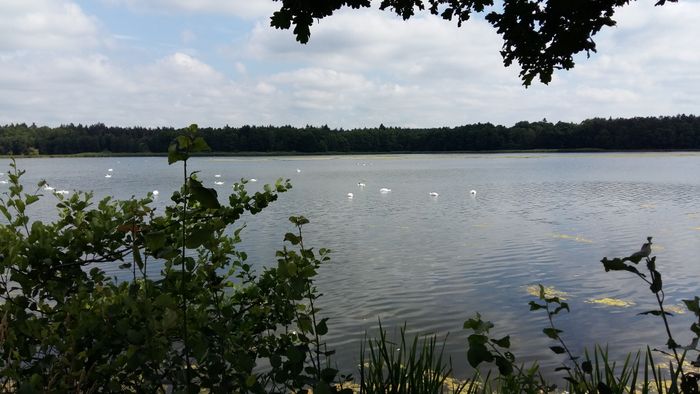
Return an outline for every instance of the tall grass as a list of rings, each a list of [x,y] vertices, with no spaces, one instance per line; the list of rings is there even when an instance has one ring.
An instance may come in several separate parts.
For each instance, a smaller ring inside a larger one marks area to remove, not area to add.
[[[439,347],[436,336],[428,336],[419,340],[419,336],[414,336],[412,340],[407,340],[405,324],[400,331],[400,343],[391,342],[387,337],[387,333],[379,322],[379,337],[366,340],[361,349],[360,380],[361,392],[366,394],[383,393],[402,394],[417,393],[428,394],[445,392],[447,379],[452,373],[451,361],[444,359],[444,341]]]

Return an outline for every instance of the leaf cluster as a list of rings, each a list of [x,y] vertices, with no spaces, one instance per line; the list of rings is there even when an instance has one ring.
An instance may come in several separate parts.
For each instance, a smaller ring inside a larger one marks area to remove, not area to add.
[[[278,252],[278,264],[257,274],[244,252],[237,249],[242,227],[234,228],[243,215],[258,213],[291,187],[288,181],[265,186],[263,192],[247,193],[244,182],[235,185],[225,204],[214,190],[203,186],[194,173],[187,173],[186,166],[189,155],[209,148],[193,126],[170,145],[169,163],[183,162],[183,186],[171,196],[172,203],[160,215],[151,205],[153,197],[117,201],[107,198],[95,203],[90,193],[75,192],[68,198],[55,194],[59,219],[51,223],[30,220],[27,207],[42,198],[43,181],[32,194],[26,192],[21,181],[22,173],[13,161],[8,177],[11,185],[0,201],[0,298],[0,386],[3,392],[219,392],[282,392],[330,389],[338,371],[321,366],[332,353],[323,349],[322,336],[328,331],[327,319],[317,320],[313,303],[318,294],[312,282],[319,266],[329,260],[329,250],[304,248],[301,228],[309,221],[298,216],[290,219],[297,231],[284,236],[291,245]]]

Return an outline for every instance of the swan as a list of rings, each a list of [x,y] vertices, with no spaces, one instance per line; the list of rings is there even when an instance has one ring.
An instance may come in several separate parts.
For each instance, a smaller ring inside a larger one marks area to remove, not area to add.
[[[220,178],[222,176],[219,174],[215,174],[216,179],[217,178]]]
[[[470,193],[473,197],[474,196],[477,194],[476,190],[471,190]]]
[[[301,173],[301,171],[298,167],[296,170],[297,173]]]
[[[68,190],[59,190],[54,192],[56,193],[54,194],[57,194],[66,195],[70,193]]]
[[[159,195],[159,191],[157,190],[153,190],[152,194],[155,196],[158,196]]]
[[[430,192],[429,195],[433,197],[437,197],[440,195],[436,192]]]
[[[0,184],[6,184],[9,182],[5,180],[0,180]]]
[[[347,197],[350,199],[352,199],[354,196],[354,194],[352,193],[347,193]]]
[[[113,172],[113,170],[114,169],[110,168],[109,167],[108,172]]]
[[[358,185],[360,187],[364,187],[367,185],[363,182],[358,182],[357,186]]]
[[[48,185],[48,184],[43,187],[43,190],[48,191],[54,191],[55,189],[55,188]]]
[[[387,188],[382,188],[378,191],[380,191],[380,193],[385,194],[391,192],[391,189]]]
[[[248,181],[251,182],[257,182],[257,179],[253,178],[252,178]]]
[[[225,183],[221,181],[215,181],[214,183],[217,185],[222,185]]]
[[[111,174],[107,174],[106,173],[105,178],[110,178],[113,176]]]

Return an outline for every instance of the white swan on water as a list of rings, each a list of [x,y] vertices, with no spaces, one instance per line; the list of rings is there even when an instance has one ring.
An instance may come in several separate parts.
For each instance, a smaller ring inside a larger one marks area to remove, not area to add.
[[[111,174],[107,174],[106,173],[105,178],[110,178],[113,176]]]
[[[476,190],[471,190],[470,193],[472,196],[476,196],[477,193]]]
[[[440,195],[436,192],[430,192],[429,195],[433,197],[437,197]]]
[[[57,194],[66,195],[70,193],[68,190],[59,190],[54,192],[56,193],[54,194]]]
[[[0,184],[8,184],[8,181],[4,180],[0,180]]]
[[[257,182],[257,179],[253,178],[252,178],[248,181],[251,182]]]
[[[363,182],[358,182],[357,186],[358,185],[360,187],[364,187],[367,185]]]
[[[155,196],[158,196],[159,195],[159,191],[157,190],[153,190],[152,194]]]
[[[108,172],[113,172],[113,170],[114,169],[110,168],[109,167]]]
[[[350,199],[354,198],[354,194],[350,192],[351,193],[347,193],[347,197]]]
[[[378,191],[380,191],[380,193],[385,194],[391,192],[391,189],[387,188],[382,188]]]
[[[222,176],[219,174],[215,174],[216,179],[217,178],[220,178]]]
[[[217,185],[222,185],[225,183],[221,181],[215,181],[214,183]]]
[[[297,168],[296,171],[297,173],[301,173],[301,169]]]
[[[55,188],[48,185],[48,184],[43,187],[43,190],[48,191],[54,191],[55,189]]]

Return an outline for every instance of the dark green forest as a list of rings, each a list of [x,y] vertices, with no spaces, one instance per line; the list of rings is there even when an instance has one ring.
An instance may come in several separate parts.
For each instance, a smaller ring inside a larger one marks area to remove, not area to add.
[[[516,150],[700,150],[700,117],[693,115],[678,115],[667,117],[640,117],[625,119],[611,119],[596,118],[577,123],[540,121],[536,122],[521,121],[511,127],[482,123],[453,127],[412,129],[380,126],[375,128],[350,129],[331,129],[327,126],[298,128],[290,126],[252,126],[213,128],[201,128],[200,133],[215,152],[297,152],[301,153],[406,152],[491,151]],[[166,153],[169,143],[183,130],[171,128],[112,127],[100,123],[88,126],[71,124],[53,128],[22,124],[0,125],[0,154],[45,155],[92,153],[155,153]]]

